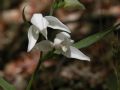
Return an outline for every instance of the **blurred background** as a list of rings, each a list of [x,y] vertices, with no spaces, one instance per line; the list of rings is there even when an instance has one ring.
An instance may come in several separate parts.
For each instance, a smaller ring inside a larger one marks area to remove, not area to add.
[[[69,59],[62,56],[45,61],[42,65],[39,72],[38,78],[33,84],[32,90],[116,90],[119,85],[120,67],[119,62],[120,64],[120,47],[119,38],[120,31],[116,31],[108,35],[101,40],[90,46],[80,50],[91,58],[91,62],[82,61],[73,59]],[[28,53],[27,50],[28,41],[27,37],[27,33],[29,26],[23,21],[22,14],[24,6],[26,6],[25,11],[25,16],[29,21],[33,13],[43,13],[44,15],[48,15],[50,10],[51,5],[53,0],[0,0],[0,75],[6,80],[12,84],[19,90],[25,90],[26,87],[31,75],[33,72],[39,59],[40,55],[39,51],[33,50]],[[53,15],[60,19],[64,23],[69,27],[72,32],[72,39],[78,41],[88,36],[107,29],[114,24],[120,20],[120,0],[78,0],[86,6],[86,10],[70,9],[66,9],[62,8],[55,11]]]

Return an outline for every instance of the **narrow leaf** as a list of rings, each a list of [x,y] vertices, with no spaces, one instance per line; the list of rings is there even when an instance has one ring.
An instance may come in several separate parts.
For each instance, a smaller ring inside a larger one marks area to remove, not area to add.
[[[80,48],[79,49],[87,47],[93,44],[104,37],[105,36],[111,32],[114,31],[116,26],[111,28],[108,30],[104,30],[106,31],[99,32],[84,39],[79,41],[72,46],[75,46],[76,48]]]
[[[1,77],[0,78],[0,85],[3,89],[4,90],[15,90],[15,87],[10,84]]]

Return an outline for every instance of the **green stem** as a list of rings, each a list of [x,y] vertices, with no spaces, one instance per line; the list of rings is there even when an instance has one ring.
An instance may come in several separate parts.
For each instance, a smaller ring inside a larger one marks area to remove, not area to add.
[[[48,15],[52,16],[54,11],[54,7],[53,9],[55,0],[53,0],[53,2],[50,10],[50,14]]]
[[[120,90],[119,87],[119,80],[118,73],[115,67],[113,67],[115,75],[116,75],[117,81],[117,90]]]
[[[37,66],[33,74],[32,75],[32,76],[29,82],[26,90],[30,90],[33,82],[34,81],[39,70],[39,68],[42,63],[43,62],[49,58],[53,57],[54,53],[54,48],[53,50],[49,52],[48,52],[43,58],[41,53],[41,58],[40,58]]]
[[[117,80],[117,90],[120,90],[119,85],[119,79],[118,72],[114,64],[112,63],[114,62],[110,62],[112,67]]]
[[[41,53],[41,58],[40,58],[37,66],[33,74],[32,75],[32,76],[29,82],[26,90],[30,90],[33,82],[34,81],[37,74],[39,70],[40,65],[41,65],[43,60],[42,55]]]
[[[53,14],[53,10],[54,11],[52,7],[50,11],[50,16],[54,15]]]

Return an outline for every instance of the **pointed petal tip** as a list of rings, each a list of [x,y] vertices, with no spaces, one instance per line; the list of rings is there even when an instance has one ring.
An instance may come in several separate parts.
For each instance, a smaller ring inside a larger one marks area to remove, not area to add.
[[[88,56],[85,60],[87,61],[91,61],[89,57]]]
[[[27,52],[29,52],[33,49],[28,46]]]
[[[30,52],[30,50],[27,50],[27,52]]]
[[[84,57],[80,58],[75,58],[80,60],[89,61],[90,63],[90,58],[88,56],[84,55]]]
[[[72,32],[68,29],[68,31],[66,32],[70,33]]]
[[[27,52],[30,52],[30,50],[27,50]]]
[[[46,35],[45,39],[48,40],[48,37]]]
[[[66,56],[70,58],[74,58],[79,60],[90,61],[90,58],[84,54],[78,49],[72,46],[71,45],[69,51],[65,53],[65,57]]]

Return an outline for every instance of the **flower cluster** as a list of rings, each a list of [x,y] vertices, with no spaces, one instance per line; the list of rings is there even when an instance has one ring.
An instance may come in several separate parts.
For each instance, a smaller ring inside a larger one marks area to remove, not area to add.
[[[28,51],[29,51],[34,47],[35,47],[41,51],[44,52],[48,52],[54,49],[55,49],[55,52],[53,53],[60,54],[61,54],[69,58],[75,58],[77,59],[90,61],[90,58],[82,53],[80,50],[72,46],[73,42],[74,42],[71,38],[70,34],[71,32],[67,26],[65,25],[59,20],[55,17],[51,16],[47,16],[43,17],[42,14],[33,14],[32,19],[31,17],[31,22],[32,24],[29,29],[28,34],[29,43],[28,44]],[[47,36],[48,32],[47,31],[47,27],[49,27],[53,29],[60,30],[61,32],[57,34],[56,35],[55,40],[54,38],[53,42],[49,40],[49,38]],[[38,43],[37,42],[37,41],[39,37],[39,33],[41,33],[45,38],[45,40],[43,40]]]

